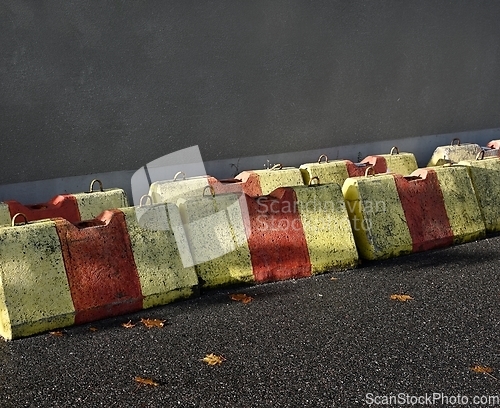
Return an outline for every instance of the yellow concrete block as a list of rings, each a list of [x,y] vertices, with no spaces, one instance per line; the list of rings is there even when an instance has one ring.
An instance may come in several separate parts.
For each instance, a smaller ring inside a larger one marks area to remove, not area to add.
[[[387,164],[387,172],[391,172],[397,174],[408,175],[417,169],[418,165],[415,157],[413,153],[401,152],[401,153],[378,155],[385,159]]]
[[[467,168],[460,166],[445,166],[433,168],[437,175],[443,196],[446,210],[450,223],[454,238],[454,243],[459,243],[472,241],[481,238],[485,236],[485,227],[479,206]]]
[[[412,239],[406,223],[405,215],[399,197],[393,175],[376,175],[374,176],[348,178],[345,182],[342,189],[354,236],[360,257],[368,260],[383,259],[412,252]]]
[[[345,160],[335,160],[329,162],[323,161],[315,163],[310,163],[302,164],[299,168],[302,174],[303,180],[305,185],[309,185],[311,181],[314,177],[318,177],[320,183],[322,184],[335,183],[342,187],[344,182],[349,176]]]
[[[252,197],[268,195],[276,189],[282,187],[290,187],[304,185],[302,174],[299,168],[291,167],[275,167],[277,168],[259,170],[245,171],[236,176],[236,179],[240,179],[244,183],[243,190],[246,194],[252,196]],[[258,179],[259,188],[259,192],[253,184],[255,182],[254,178]]]
[[[67,278],[59,238],[53,221],[40,221],[24,225],[0,228],[0,335],[9,340],[57,328],[68,326],[74,323],[74,309]]]
[[[104,189],[104,191],[87,192],[83,193],[73,194],[77,201],[80,214],[82,220],[86,220],[93,219],[106,210],[120,208],[129,206],[125,192],[121,189],[113,188],[115,189]]]
[[[326,185],[294,187],[297,199],[297,206],[305,235],[311,264],[311,273],[316,274],[337,269],[345,269],[355,267],[358,262],[358,255],[349,219],[340,186],[336,184],[326,184]]]
[[[246,203],[240,206],[239,200],[245,200],[245,195],[229,194],[221,194],[214,197],[208,196],[189,199],[178,199],[178,205],[190,247],[197,274],[203,287],[215,287],[223,285],[242,283],[250,283],[254,281],[252,264],[244,224],[244,217],[241,208],[246,209]]]
[[[9,207],[6,203],[2,202],[0,202],[0,226],[7,226],[11,225],[11,218],[10,214]]]
[[[460,144],[454,140],[451,145],[445,146],[440,146],[436,148],[429,162],[426,167],[439,166],[449,163],[457,163],[464,160],[474,160],[478,154],[482,151],[481,147],[477,144],[468,143]]]
[[[474,190],[487,232],[496,232],[500,231],[500,207],[499,203],[500,191],[500,159],[495,157],[482,160],[467,161],[459,162],[459,164],[468,168],[470,177],[473,185]]]
[[[153,203],[176,203],[179,198],[184,198],[184,199],[196,197],[201,197],[205,188],[210,185],[208,176],[198,176],[200,177],[181,178],[170,180],[157,181],[152,183],[149,190],[149,195],[152,197]]]
[[[169,303],[175,300],[192,296],[197,294],[198,279],[193,264],[187,240],[185,236],[178,208],[173,204],[161,204],[152,206],[122,208],[120,209],[124,214],[143,296],[143,307],[146,308]]]

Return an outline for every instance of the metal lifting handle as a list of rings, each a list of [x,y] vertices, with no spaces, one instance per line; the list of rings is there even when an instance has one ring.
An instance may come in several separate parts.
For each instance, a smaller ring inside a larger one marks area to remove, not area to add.
[[[318,164],[324,163],[328,163],[328,158],[326,154],[321,154],[318,159]],[[324,159],[324,161],[321,160]]]
[[[320,181],[318,176],[315,176],[311,178],[309,182],[309,186],[318,185],[320,184]],[[315,181],[314,183],[312,182]]]
[[[366,168],[365,173],[365,177],[369,176],[370,170],[372,174],[370,175],[374,176],[375,175],[375,171],[373,167],[374,166],[370,166]]]
[[[276,163],[278,164],[274,164],[271,168],[270,170],[281,170],[283,167],[281,163]]]
[[[206,186],[203,190],[203,197],[205,197],[205,192],[208,188],[210,190],[212,197],[215,197],[215,190],[213,186],[211,185]]]
[[[396,154],[399,154],[399,150],[397,146],[394,146],[391,148],[390,155],[393,155],[395,150]]]
[[[149,205],[151,205],[153,204],[153,200],[151,196],[147,194],[145,194],[140,198],[139,207],[142,207],[148,205],[147,202],[149,199]]]
[[[177,172],[174,176],[173,181],[177,181],[177,177],[180,175],[184,176],[183,177],[183,180],[187,179],[186,178],[186,174],[182,171]]]
[[[98,183],[100,188],[101,193],[102,192],[104,191],[102,182],[98,179],[95,179],[91,181],[89,189],[89,193],[94,192],[94,187],[95,183]]]
[[[29,222],[26,215],[23,213],[16,213],[12,218],[11,225],[12,227],[16,226],[16,224],[15,222],[17,217],[22,216],[24,218],[25,222],[23,225],[25,225],[29,223]]]

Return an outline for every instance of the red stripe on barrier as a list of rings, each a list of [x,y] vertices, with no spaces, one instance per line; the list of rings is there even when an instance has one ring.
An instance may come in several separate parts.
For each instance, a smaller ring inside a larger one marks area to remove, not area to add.
[[[65,219],[73,223],[79,222],[81,218],[76,198],[72,195],[58,195],[47,202],[33,205],[24,205],[16,201],[6,201],[11,217],[18,213],[22,213],[26,215],[28,221],[32,221],[60,217]]]
[[[387,164],[386,159],[380,156],[367,156],[362,162],[358,163],[354,163],[348,160],[343,160],[345,161],[347,170],[349,177],[355,177],[364,176],[367,168],[372,167],[375,174],[383,173],[387,173]]]
[[[244,183],[239,179],[223,179],[219,180],[213,177],[209,177],[208,180],[210,187],[211,185],[215,194],[225,194],[227,193],[242,194],[243,192]],[[260,190],[260,184],[259,187]]]
[[[236,176],[241,179],[242,185],[242,191],[249,196],[254,197],[262,196],[262,189],[260,184],[259,175],[251,171],[245,171]]]
[[[248,209],[249,219],[245,226],[247,230],[248,242],[250,251],[254,277],[256,282],[274,281],[311,276],[311,265],[305,236],[297,205],[297,199],[294,190],[290,188],[279,188],[273,192],[273,196],[263,196],[256,198],[245,196]]]
[[[106,211],[94,220],[86,221],[74,225],[62,219],[55,220],[58,234],[61,242],[64,261],[72,298],[76,314],[75,323],[79,324],[126,313],[141,310],[143,296],[123,213],[118,210]]]
[[[413,252],[424,251],[440,247],[449,246],[453,244],[453,233],[446,210],[442,193],[436,173],[434,171],[422,169],[413,172],[411,176],[404,177],[401,175],[394,175],[396,186],[405,215],[407,224],[412,238]]]
[[[360,162],[362,163],[371,165],[373,167],[375,174],[386,173],[388,170],[387,161],[384,157],[375,155],[371,155],[373,156],[368,156]]]

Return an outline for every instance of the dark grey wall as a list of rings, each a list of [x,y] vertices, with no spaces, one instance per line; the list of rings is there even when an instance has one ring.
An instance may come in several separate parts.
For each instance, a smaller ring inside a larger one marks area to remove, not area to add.
[[[500,1],[376,1],[236,0],[86,1],[2,0],[0,4],[0,184],[138,168],[157,157],[198,143],[205,160],[289,152],[380,140],[500,127]]]

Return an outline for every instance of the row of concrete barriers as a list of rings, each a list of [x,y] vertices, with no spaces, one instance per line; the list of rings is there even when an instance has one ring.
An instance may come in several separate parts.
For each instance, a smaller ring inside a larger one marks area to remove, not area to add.
[[[306,164],[298,169],[303,182],[290,178],[291,168],[246,172],[230,182],[223,182],[207,177],[170,181],[150,185],[150,203],[129,208],[123,191],[119,189],[104,190],[74,195],[63,196],[42,205],[28,206],[2,204],[11,219],[11,226],[0,228],[0,334],[6,339],[12,339],[74,324],[87,322],[168,303],[175,300],[196,295],[199,289],[234,284],[249,284],[304,277],[337,269],[354,268],[360,258],[373,260],[441,247],[482,238],[486,232],[500,231],[500,212],[497,198],[500,191],[500,159],[479,157],[455,164],[400,173],[377,172],[383,157],[388,168],[398,162],[392,156],[371,156],[364,160],[367,166],[341,161],[329,162],[323,156],[316,165]],[[363,170],[362,175],[351,176],[349,167]],[[342,182],[325,182],[330,172]],[[46,212],[65,208],[57,217]],[[411,163],[411,154],[400,154],[406,161]],[[35,216],[43,217],[39,222],[30,220]]]

